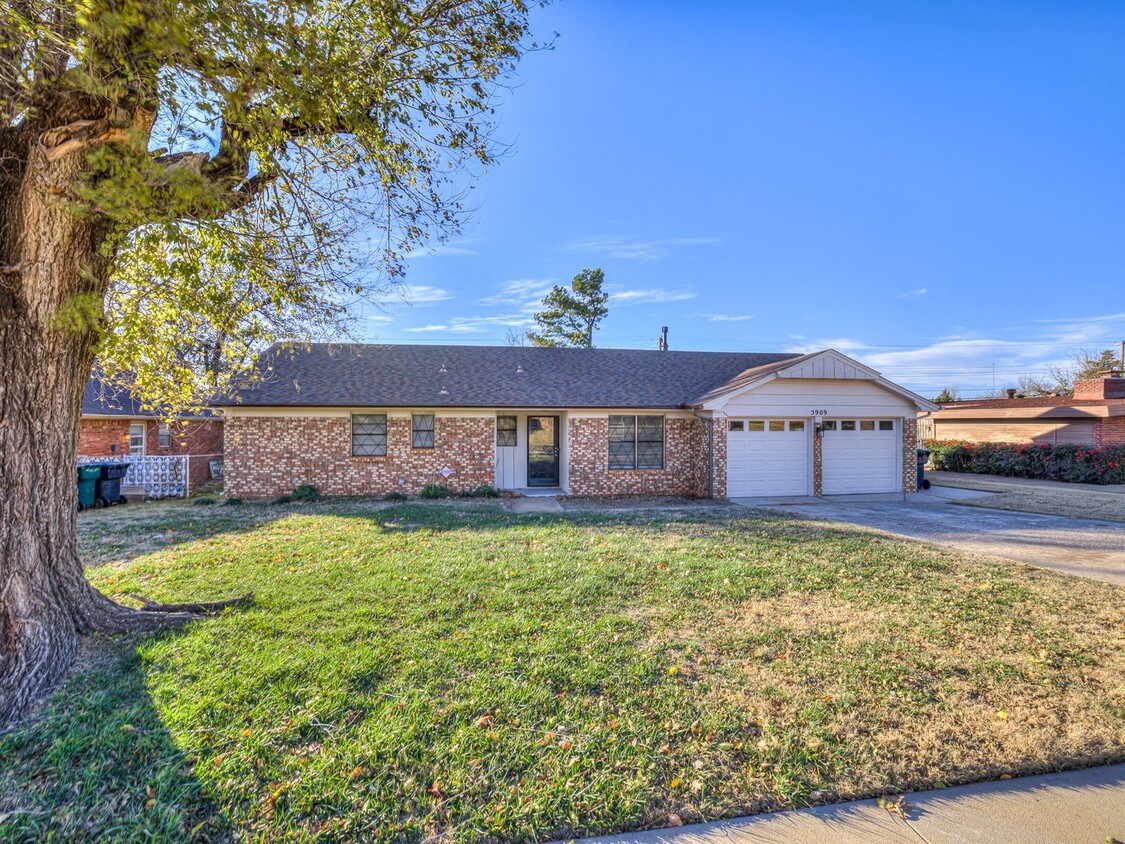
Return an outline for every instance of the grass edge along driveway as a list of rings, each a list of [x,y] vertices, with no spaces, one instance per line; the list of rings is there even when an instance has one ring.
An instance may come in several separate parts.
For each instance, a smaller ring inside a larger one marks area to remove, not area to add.
[[[1119,611],[1125,590],[846,528],[750,517],[727,509],[519,517],[485,506],[327,504],[207,508],[167,505],[80,520],[84,549],[95,584],[114,597],[208,598],[254,589],[258,603],[167,635],[91,645],[89,663],[46,705],[40,718],[0,738],[0,838],[6,839],[303,840],[542,840],[673,824],[1125,759],[1125,633]]]

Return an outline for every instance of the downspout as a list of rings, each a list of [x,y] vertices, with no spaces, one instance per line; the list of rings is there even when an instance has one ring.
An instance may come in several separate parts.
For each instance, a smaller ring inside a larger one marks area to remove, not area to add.
[[[713,436],[714,420],[713,416],[701,416],[697,410],[692,409],[692,413],[694,417],[707,423],[707,498],[714,500],[713,449],[714,440]]]

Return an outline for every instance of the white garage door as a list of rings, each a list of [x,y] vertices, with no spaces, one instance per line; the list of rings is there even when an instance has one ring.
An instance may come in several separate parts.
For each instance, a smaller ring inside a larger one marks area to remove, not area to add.
[[[733,497],[809,495],[809,427],[804,420],[750,419],[729,419],[728,424],[727,456],[728,464],[727,496]]]
[[[895,492],[902,490],[899,463],[901,436],[898,423],[894,420],[862,420],[828,419],[823,422],[824,432],[822,443],[822,491],[824,495]]]

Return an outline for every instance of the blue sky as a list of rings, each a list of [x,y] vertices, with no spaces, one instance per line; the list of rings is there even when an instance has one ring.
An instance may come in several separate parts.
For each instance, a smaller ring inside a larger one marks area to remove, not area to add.
[[[587,267],[602,267],[614,296],[597,345],[653,348],[661,325],[669,325],[672,349],[775,351],[836,347],[929,396],[949,384],[972,396],[1064,360],[1077,348],[1103,349],[1125,338],[1125,5],[1119,2],[925,3],[752,2],[702,3],[563,0],[532,15],[536,39],[558,35],[553,49],[525,57],[514,89],[501,98],[497,139],[513,146],[509,156],[475,183],[470,200],[475,209],[461,236],[410,258],[405,297],[360,320],[359,335],[380,342],[503,343],[509,327],[522,331],[545,290]]]

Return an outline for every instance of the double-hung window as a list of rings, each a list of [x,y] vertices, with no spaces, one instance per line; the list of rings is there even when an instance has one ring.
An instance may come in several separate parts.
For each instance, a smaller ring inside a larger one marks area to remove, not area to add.
[[[609,420],[609,468],[613,470],[636,469],[662,469],[664,465],[664,418],[659,416],[610,415]]]
[[[432,449],[435,445],[435,416],[431,414],[414,414],[412,418],[412,447],[419,449]]]
[[[387,452],[387,416],[383,414],[354,414],[352,418],[352,456],[385,456]]]
[[[172,444],[172,436],[170,426],[166,425],[160,425],[158,428],[158,448],[165,449],[171,448]]]
[[[131,454],[144,456],[145,452],[145,439],[146,427],[145,423],[131,423],[129,427],[129,450]]]

